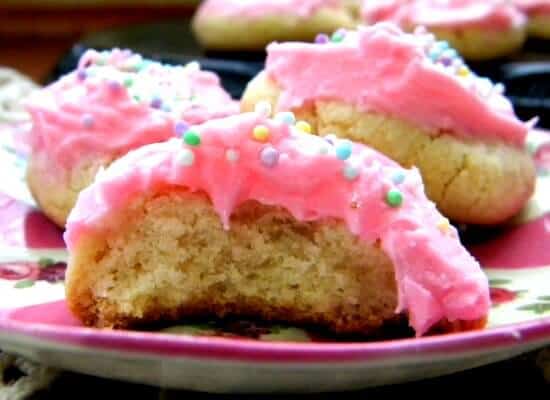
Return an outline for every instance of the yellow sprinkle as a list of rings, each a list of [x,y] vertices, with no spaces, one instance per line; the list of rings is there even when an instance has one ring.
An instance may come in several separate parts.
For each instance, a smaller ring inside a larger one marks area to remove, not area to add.
[[[259,125],[254,128],[253,133],[253,138],[258,141],[263,142],[265,142],[269,140],[270,132],[268,128],[263,125]]]
[[[311,133],[312,131],[311,125],[305,121],[298,121],[296,124],[296,128],[306,133]]]
[[[470,70],[465,66],[461,66],[458,71],[458,75],[462,77],[466,77],[470,74]]]
[[[449,232],[451,228],[451,226],[448,219],[442,219],[437,225],[438,229],[443,233],[445,234]]]

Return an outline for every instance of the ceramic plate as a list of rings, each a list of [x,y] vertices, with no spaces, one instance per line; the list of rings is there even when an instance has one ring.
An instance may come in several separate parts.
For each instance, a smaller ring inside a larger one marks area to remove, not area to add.
[[[482,331],[426,337],[344,342],[293,326],[272,325],[254,321],[202,321],[167,327],[154,331],[115,331],[84,328],[70,314],[65,307],[63,282],[67,256],[60,230],[35,209],[24,182],[25,156],[5,132],[1,137],[0,164],[0,305],[0,348],[49,365],[88,374],[174,388],[216,392],[313,392],[353,390],[377,385],[392,384],[444,375],[509,358],[550,344],[550,195],[549,152],[538,150],[539,173],[536,193],[522,214],[506,228],[489,232],[462,232],[469,248],[482,264],[490,278],[493,304],[487,328]],[[542,133],[530,137],[533,151],[548,139]]]

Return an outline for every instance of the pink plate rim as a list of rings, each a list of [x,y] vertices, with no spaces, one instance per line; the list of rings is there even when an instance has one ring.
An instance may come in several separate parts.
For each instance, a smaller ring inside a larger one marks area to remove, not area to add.
[[[250,339],[239,339],[215,337],[205,337],[145,332],[100,330],[90,328],[59,326],[40,323],[25,323],[9,319],[9,312],[0,313],[0,332],[66,345],[73,345],[94,349],[176,358],[191,358],[257,362],[288,363],[353,362],[422,356],[440,354],[453,354],[470,351],[488,350],[518,345],[535,344],[540,341],[542,345],[550,343],[550,318],[542,318],[537,320],[478,331],[420,338],[361,343],[357,342],[345,343],[319,343],[263,342]]]

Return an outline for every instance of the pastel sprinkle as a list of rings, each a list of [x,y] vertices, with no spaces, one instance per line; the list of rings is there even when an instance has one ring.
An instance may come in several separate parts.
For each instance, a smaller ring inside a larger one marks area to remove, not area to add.
[[[108,85],[109,89],[113,92],[116,92],[121,89],[121,85],[118,81],[114,80],[113,80],[108,83]]]
[[[132,78],[131,77],[127,77],[124,81],[123,83],[126,88],[127,86],[127,88],[132,86],[134,82]]]
[[[403,196],[402,194],[399,190],[393,189],[389,191],[388,192],[386,196],[386,203],[391,207],[396,208],[402,205],[403,201]]]
[[[183,139],[186,144],[192,146],[196,146],[200,145],[201,141],[200,135],[195,131],[191,129],[190,129],[184,133]]]
[[[77,79],[81,81],[85,80],[87,78],[87,74],[86,70],[82,69],[79,69],[77,73]]]
[[[355,166],[347,164],[344,168],[343,172],[344,176],[348,181],[352,181],[356,179],[359,175],[359,170],[360,169]]]
[[[343,41],[346,35],[347,31],[343,29],[339,29],[333,33],[331,37],[331,41],[334,43],[338,43]]]
[[[352,145],[350,141],[346,140],[342,140],[337,144],[335,149],[337,158],[341,160],[345,160],[349,158],[351,156],[352,152]]]
[[[92,115],[88,114],[84,114],[82,118],[82,123],[85,128],[90,129],[94,127],[95,121]]]
[[[263,125],[259,125],[254,128],[253,133],[253,138],[258,141],[263,142],[264,142],[268,141],[270,136],[270,132],[268,128]]]
[[[392,178],[391,178],[394,184],[398,185],[403,183],[405,179],[405,174],[401,171],[396,171],[392,176]]]
[[[311,133],[312,131],[311,125],[305,121],[298,121],[296,124],[296,128],[306,133]]]
[[[437,227],[442,233],[446,234],[450,231],[451,227],[450,223],[448,219],[444,218],[438,222]]]
[[[151,107],[156,109],[160,109],[162,106],[162,99],[158,97],[155,97],[151,100],[150,105]]]
[[[263,148],[260,154],[260,158],[261,162],[265,167],[272,168],[276,166],[279,160],[280,155],[278,150],[271,146],[270,146]]]
[[[458,70],[457,72],[459,76],[463,77],[467,77],[470,73],[470,70],[464,65],[462,65]]]
[[[325,44],[329,42],[330,40],[329,36],[323,33],[321,33],[316,36],[315,41],[316,44]]]
[[[225,154],[227,161],[229,161],[231,163],[235,163],[239,160],[240,156],[239,152],[237,150],[233,149],[228,149]]]
[[[182,121],[180,121],[176,123],[175,128],[175,133],[179,136],[183,135],[189,128],[189,126],[186,122]]]
[[[290,112],[280,112],[275,116],[275,120],[284,124],[290,126],[294,125],[296,123],[296,119],[294,113]]]
[[[261,101],[255,105],[255,113],[259,114],[261,116],[266,118],[270,116],[272,111],[272,108],[270,103],[266,101]]]
[[[189,166],[193,165],[195,160],[195,156],[193,152],[189,149],[184,148],[181,151],[178,155],[177,158],[178,163],[183,166]]]

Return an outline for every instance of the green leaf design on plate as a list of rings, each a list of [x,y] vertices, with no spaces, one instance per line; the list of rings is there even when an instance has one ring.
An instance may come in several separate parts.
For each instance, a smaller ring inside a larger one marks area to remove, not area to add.
[[[35,281],[30,279],[24,279],[26,280],[21,280],[15,283],[14,287],[19,289],[31,287],[35,284]]]
[[[265,334],[260,336],[260,340],[265,341],[281,341],[304,342],[310,342],[312,341],[311,337],[307,333],[307,332],[301,329],[292,327],[286,327],[274,326],[270,329],[273,331],[269,334]]]
[[[522,306],[518,308],[518,310],[525,311],[529,311],[533,312],[538,315],[544,314],[548,312],[550,312],[550,302],[546,303],[535,303]]]
[[[210,325],[206,324],[198,324],[194,325],[186,325],[176,326],[164,329],[160,332],[163,333],[182,335],[180,334],[196,336],[207,335],[209,336],[215,334],[215,332]]]
[[[550,296],[541,296],[537,298],[538,300],[546,302],[550,302]]]
[[[38,260],[38,264],[40,268],[45,268],[51,265],[55,264],[55,260],[54,260],[50,258],[41,258]]]
[[[507,279],[491,279],[490,281],[489,279],[489,284],[494,287],[497,286],[505,285],[511,283],[511,280]]]

